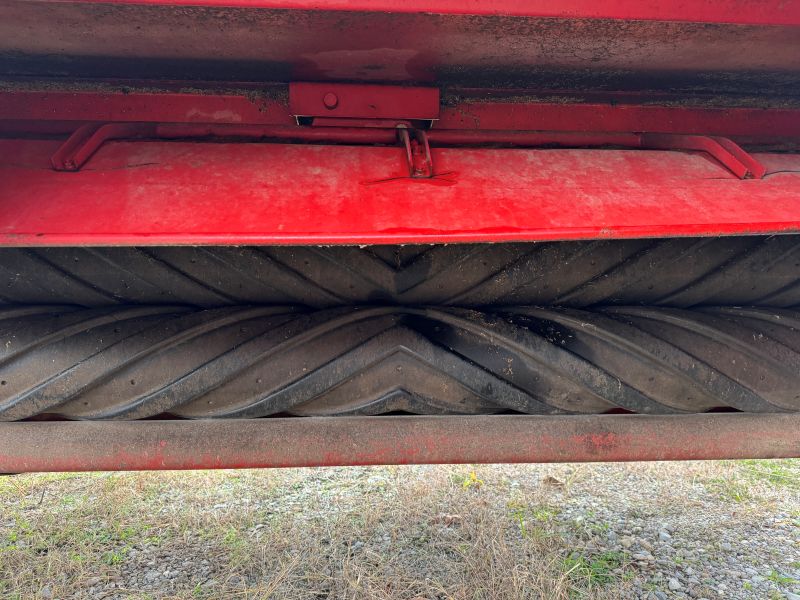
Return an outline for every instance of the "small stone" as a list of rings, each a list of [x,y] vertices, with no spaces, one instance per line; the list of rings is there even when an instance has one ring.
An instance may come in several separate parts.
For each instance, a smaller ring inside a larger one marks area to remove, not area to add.
[[[656,591],[655,594],[657,600],[667,600],[667,596],[664,592],[660,591]]]
[[[726,542],[722,542],[720,545],[721,550],[728,552],[732,551],[733,549],[732,545],[730,543]]]
[[[677,591],[681,590],[683,586],[682,585],[678,579],[673,577],[668,580],[668,588],[672,591]]]
[[[633,544],[633,539],[630,537],[625,537],[621,538],[620,542],[623,547],[627,549],[628,548],[630,548]]]
[[[53,598],[53,594],[51,590],[47,585],[40,590],[40,597],[43,599],[48,600]]]
[[[666,542],[672,539],[672,536],[667,532],[662,530],[658,534],[659,541]]]

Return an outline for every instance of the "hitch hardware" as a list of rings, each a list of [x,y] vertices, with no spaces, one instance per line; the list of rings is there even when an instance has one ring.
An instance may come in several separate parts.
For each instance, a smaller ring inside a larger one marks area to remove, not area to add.
[[[429,178],[433,177],[433,167],[429,143],[427,135],[424,130],[416,129],[411,129],[401,125],[398,129],[399,138],[405,149],[410,178]]]
[[[431,122],[439,118],[440,101],[438,88],[374,85],[306,83],[301,82],[289,84],[289,109],[298,124],[320,126],[394,127],[401,123],[409,121],[418,121],[429,127]]]

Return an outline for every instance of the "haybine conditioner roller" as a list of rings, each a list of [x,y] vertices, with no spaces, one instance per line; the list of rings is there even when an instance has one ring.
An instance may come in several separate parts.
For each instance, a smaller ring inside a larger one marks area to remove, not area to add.
[[[776,0],[677,2],[373,0],[0,0],[0,472],[446,462],[640,460],[800,456],[800,4]]]

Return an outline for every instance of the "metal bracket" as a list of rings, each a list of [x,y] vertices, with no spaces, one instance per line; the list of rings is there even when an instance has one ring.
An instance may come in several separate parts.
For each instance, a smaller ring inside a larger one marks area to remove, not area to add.
[[[433,166],[428,138],[424,130],[412,129],[402,126],[398,128],[398,136],[405,149],[409,175],[412,178],[430,178],[434,176]]]
[[[78,171],[105,142],[113,139],[141,137],[150,134],[155,135],[156,126],[144,123],[89,123],[79,127],[51,157],[51,165],[55,171]]]
[[[642,147],[652,149],[675,150],[692,150],[705,152],[741,179],[762,179],[766,173],[766,168],[737,144],[728,138],[716,136],[684,135],[674,134],[654,133],[654,134],[641,134]]]
[[[416,121],[431,123],[439,118],[440,106],[440,96],[438,88],[380,85],[294,82],[289,85],[289,110],[299,124],[324,126],[394,127],[403,122]]]
[[[732,140],[724,137],[659,133],[622,133],[580,134],[569,132],[467,132],[444,130],[432,130],[429,134],[410,121],[390,120],[394,125],[389,125],[384,119],[369,120],[370,126],[334,127],[275,127],[240,125],[132,123],[91,123],[80,126],[50,158],[53,169],[59,171],[78,171],[106,141],[117,139],[195,139],[200,138],[262,140],[266,139],[314,142],[324,141],[353,144],[391,144],[394,134],[404,148],[410,178],[433,178],[433,168],[429,139],[449,146],[462,147],[466,145],[508,143],[520,147],[558,146],[575,148],[613,146],[647,149],[703,151],[741,179],[762,179],[766,173],[766,168]]]

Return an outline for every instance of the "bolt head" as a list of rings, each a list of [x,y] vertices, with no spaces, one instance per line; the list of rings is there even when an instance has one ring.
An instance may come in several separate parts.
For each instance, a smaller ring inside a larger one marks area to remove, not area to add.
[[[336,108],[338,105],[338,97],[333,92],[329,92],[324,95],[323,99],[323,103],[325,107],[331,110]]]

